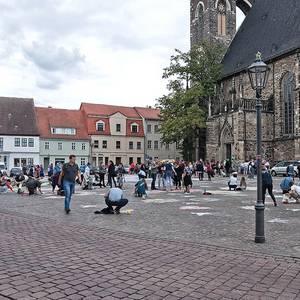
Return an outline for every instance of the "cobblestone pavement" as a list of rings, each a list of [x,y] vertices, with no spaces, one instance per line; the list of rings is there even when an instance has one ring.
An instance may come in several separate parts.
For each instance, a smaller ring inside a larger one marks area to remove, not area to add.
[[[192,196],[176,192],[168,193],[157,191],[150,193],[149,198],[144,201],[131,196],[132,184],[128,179],[126,194],[130,201],[128,207],[134,210],[131,215],[98,216],[93,214],[94,210],[103,206],[103,190],[95,190],[88,192],[78,191],[72,204],[72,213],[68,216],[64,215],[62,208],[63,199],[52,195],[46,187],[43,196],[28,197],[9,194],[0,196],[0,300],[5,299],[300,299],[300,270],[299,205],[280,205],[275,209],[268,198],[266,216],[267,243],[263,245],[253,244],[255,190],[254,183],[250,183],[248,193],[230,193],[225,190],[226,180],[220,180],[211,183],[205,182],[200,185],[196,182]],[[213,195],[206,197],[201,196],[204,189],[212,191]]]

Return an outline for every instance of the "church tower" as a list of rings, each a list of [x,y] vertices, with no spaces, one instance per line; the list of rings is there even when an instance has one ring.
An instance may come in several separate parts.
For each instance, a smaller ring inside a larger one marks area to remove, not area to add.
[[[236,32],[236,0],[191,0],[190,5],[190,23],[191,45],[192,46],[204,40],[214,41],[218,41],[222,43],[226,46],[229,46]]]

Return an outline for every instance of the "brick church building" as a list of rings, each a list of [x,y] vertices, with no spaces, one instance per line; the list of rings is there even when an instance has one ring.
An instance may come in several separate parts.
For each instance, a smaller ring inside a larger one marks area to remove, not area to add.
[[[211,109],[207,122],[206,145],[207,158],[221,160],[228,158],[232,158],[238,161],[246,161],[255,157],[256,149],[256,126],[255,93],[251,88],[246,68],[254,61],[256,52],[261,51],[263,60],[270,66],[270,73],[267,86],[263,93],[263,112],[262,116],[263,136],[263,152],[264,158],[273,161],[288,159],[300,159],[300,17],[300,0],[240,0],[191,0],[191,43],[195,44],[204,39],[221,41],[229,48],[223,59],[223,76],[217,87],[217,95],[211,104]],[[236,10],[237,6],[246,14],[246,18],[236,33]]]

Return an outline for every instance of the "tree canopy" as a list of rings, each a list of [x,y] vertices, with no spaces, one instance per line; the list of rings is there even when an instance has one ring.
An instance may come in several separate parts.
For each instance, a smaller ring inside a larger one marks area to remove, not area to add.
[[[164,69],[163,78],[168,81],[167,86],[169,93],[158,99],[157,105],[160,109],[161,113],[162,121],[161,131],[162,135],[162,141],[166,143],[180,143],[186,159],[190,159],[185,151],[190,150],[193,145],[192,141],[195,141],[199,133],[199,129],[204,128],[208,112],[208,103],[211,98],[215,96],[216,86],[217,81],[221,79],[222,68],[221,61],[225,52],[223,46],[217,43],[212,43],[204,41],[187,52],[183,52],[177,49],[175,50],[175,54],[171,56],[170,65]]]

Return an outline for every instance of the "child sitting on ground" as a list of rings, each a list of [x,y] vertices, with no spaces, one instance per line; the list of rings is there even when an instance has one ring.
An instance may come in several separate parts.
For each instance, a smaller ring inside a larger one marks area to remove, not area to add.
[[[238,183],[237,172],[234,172],[230,178],[229,183],[228,181],[229,190],[230,192],[233,188],[234,191],[236,191]]]
[[[148,189],[147,184],[145,178],[146,176],[140,172],[139,175],[140,179],[138,181],[135,185],[135,196],[138,197],[142,197],[144,200],[147,196],[147,194],[146,190]]]

